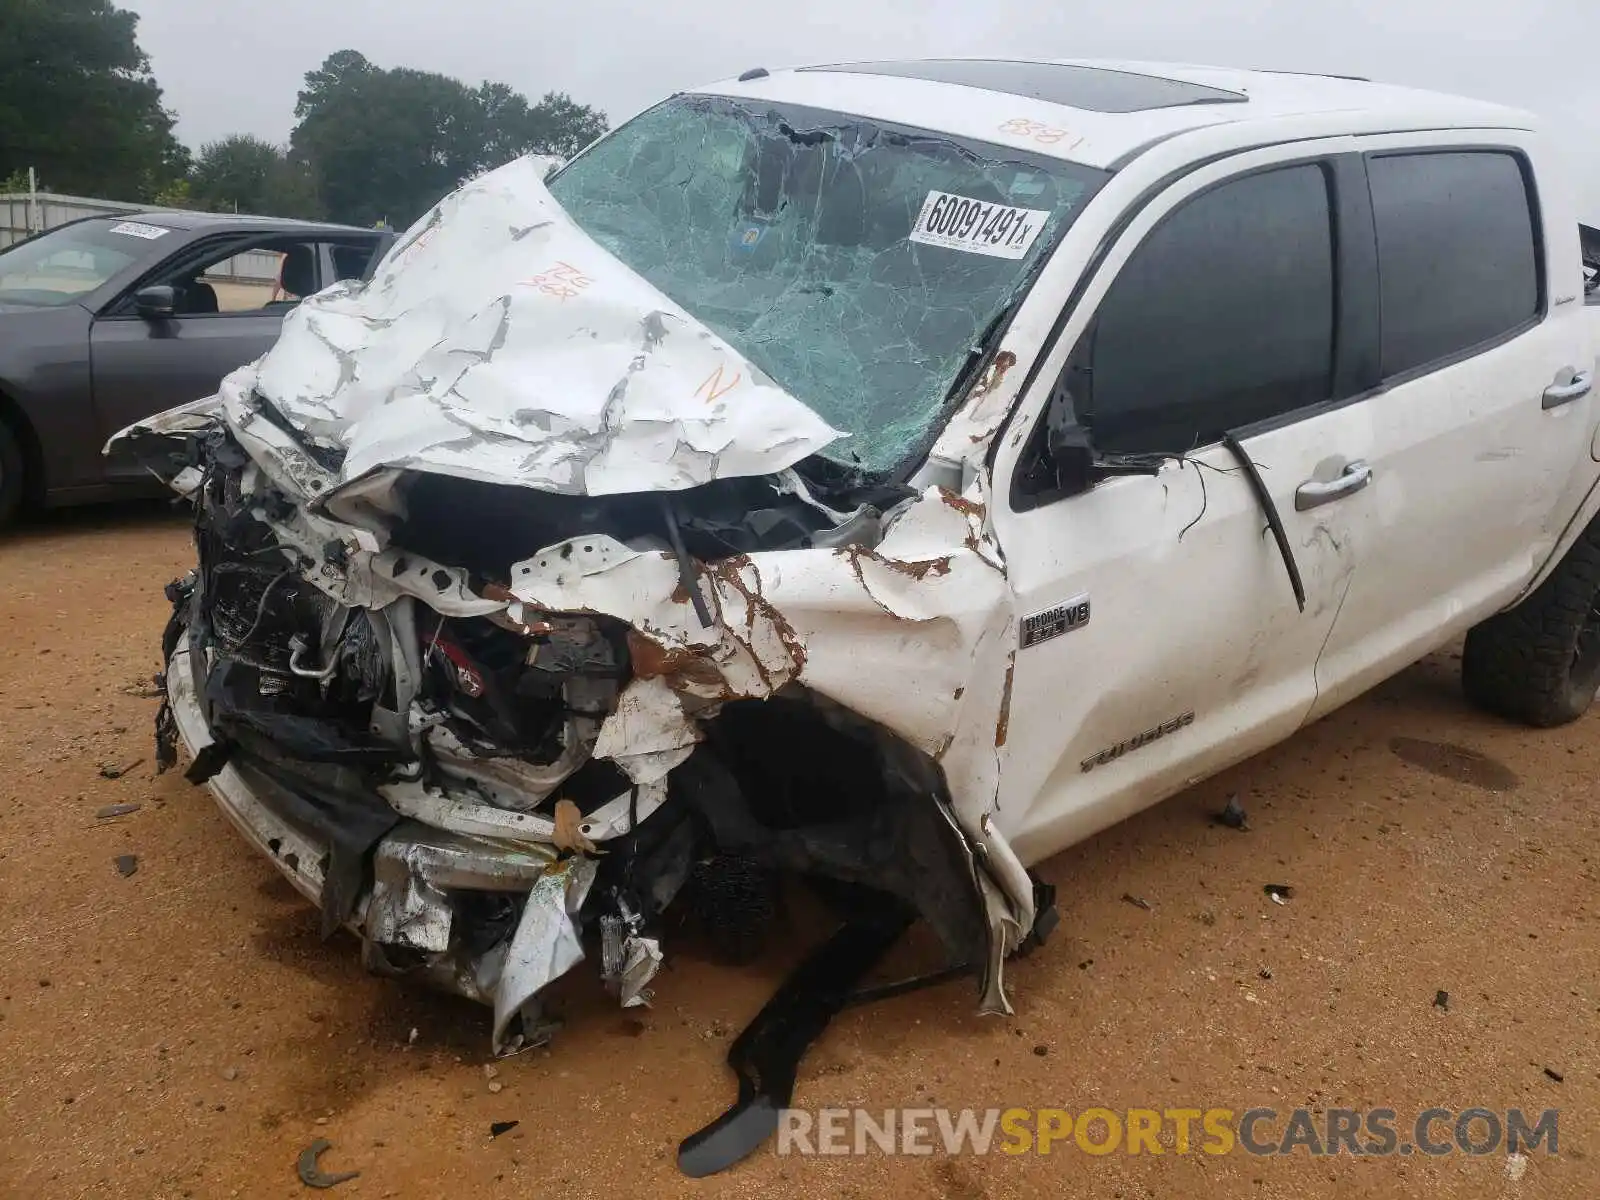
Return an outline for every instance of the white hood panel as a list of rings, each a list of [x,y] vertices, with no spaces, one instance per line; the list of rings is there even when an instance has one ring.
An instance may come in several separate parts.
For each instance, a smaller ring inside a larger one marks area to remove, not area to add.
[[[594,495],[683,489],[726,477],[763,475],[782,470],[842,436],[716,335],[601,247],[571,221],[542,182],[550,160],[529,157],[493,171],[453,193],[401,238],[366,285],[343,283],[307,299],[287,317],[281,339],[257,364],[230,378],[225,391],[256,389],[307,435],[346,451],[341,484],[383,467],[428,471],[561,493]]]

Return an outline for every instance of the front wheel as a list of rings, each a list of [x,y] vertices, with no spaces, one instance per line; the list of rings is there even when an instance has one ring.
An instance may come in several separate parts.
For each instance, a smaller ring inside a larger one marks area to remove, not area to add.
[[[15,435],[4,420],[0,418],[0,528],[7,526],[15,517],[21,506],[25,493],[25,464],[21,449]]]
[[[1537,727],[1553,727],[1574,721],[1588,710],[1600,688],[1600,522],[1599,518],[1586,528],[1549,577],[1518,606],[1487,619],[1468,632],[1463,655],[1462,680],[1467,699],[1484,710]]]

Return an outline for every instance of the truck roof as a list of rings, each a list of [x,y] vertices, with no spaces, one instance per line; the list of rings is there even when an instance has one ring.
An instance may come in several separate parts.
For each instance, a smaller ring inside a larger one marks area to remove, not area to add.
[[[1273,124],[1281,129],[1289,118],[1338,112],[1349,114],[1350,133],[1457,128],[1536,128],[1532,115],[1494,104],[1350,77],[1128,61],[947,58],[939,59],[831,64],[770,71],[755,70],[696,91],[723,96],[805,105],[987,141],[1026,145],[1029,150],[1107,168],[1153,141],[1220,123],[1259,123],[1266,141]]]

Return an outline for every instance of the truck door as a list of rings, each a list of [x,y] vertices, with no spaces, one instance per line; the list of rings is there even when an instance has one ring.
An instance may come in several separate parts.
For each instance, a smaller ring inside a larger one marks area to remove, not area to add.
[[[1005,439],[995,456],[995,524],[1021,623],[1003,761],[998,823],[1026,862],[1052,853],[1293,732],[1315,700],[1314,664],[1350,581],[1356,550],[1337,502],[1306,513],[1296,507],[1296,487],[1337,457],[1356,418],[1342,402],[1354,384],[1338,331],[1351,317],[1343,302],[1346,277],[1372,271],[1370,246],[1343,246],[1336,238],[1352,161],[1304,145],[1239,155],[1193,172],[1145,207],[1118,237],[1063,326],[1056,368],[1048,358],[1017,413],[1032,432]],[[1084,445],[1101,465],[1084,478],[1067,478]],[[1269,529],[1269,508],[1280,522],[1286,549]],[[1291,559],[1305,600],[1298,603],[1288,567]]]
[[[1381,315],[1376,347],[1379,379],[1373,397],[1363,402],[1369,442],[1360,452],[1370,470],[1370,485],[1351,507],[1360,519],[1361,563],[1317,667],[1318,698],[1313,720],[1380,681],[1515,598],[1545,560],[1600,471],[1588,452],[1596,422],[1595,355],[1585,314],[1581,258],[1570,189],[1530,135],[1507,131],[1486,147],[1483,133],[1363,138],[1380,272],[1370,306]]]

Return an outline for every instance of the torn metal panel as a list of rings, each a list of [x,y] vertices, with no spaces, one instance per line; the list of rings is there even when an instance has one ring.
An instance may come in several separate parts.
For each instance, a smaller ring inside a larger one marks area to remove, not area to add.
[[[339,285],[303,302],[286,318],[283,336],[255,368],[252,385],[308,437],[344,451],[335,487],[383,467],[427,470],[556,492],[594,495],[687,487],[725,476],[759,475],[781,470],[837,439],[839,432],[780,388],[737,350],[593,242],[544,188],[545,163],[524,157],[469,183],[447,198],[396,244],[367,285]]]
[[[543,873],[533,885],[505,956],[494,998],[493,1046],[496,1054],[515,1047],[510,1038],[513,1020],[520,1017],[527,1023],[526,1009],[544,987],[584,959],[584,950],[574,918],[581,909],[595,877],[596,863],[588,858],[568,858],[560,861]]]

